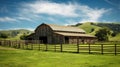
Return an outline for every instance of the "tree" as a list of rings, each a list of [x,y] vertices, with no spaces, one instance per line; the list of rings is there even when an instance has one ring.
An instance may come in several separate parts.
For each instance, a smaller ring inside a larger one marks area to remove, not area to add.
[[[110,29],[106,28],[101,28],[103,29],[98,30],[95,35],[98,39],[98,41],[108,41],[108,37],[110,34]]]
[[[90,33],[94,31],[96,29],[92,28],[90,32]]]
[[[114,32],[110,35],[113,37],[114,37],[119,33],[115,32]]]
[[[22,40],[26,40],[27,39],[27,35],[25,34],[24,34],[20,36],[21,41]]]
[[[8,38],[8,35],[4,33],[1,33],[0,36],[0,38],[5,38],[3,39]]]
[[[18,36],[16,35],[20,32],[15,31],[12,31],[11,34],[12,37]]]

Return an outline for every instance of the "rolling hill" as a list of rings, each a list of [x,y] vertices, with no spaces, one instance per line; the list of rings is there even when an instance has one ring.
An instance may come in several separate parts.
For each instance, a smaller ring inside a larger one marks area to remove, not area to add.
[[[93,24],[88,22],[87,23],[83,23],[83,24],[76,26],[79,27],[85,30],[87,32],[85,33],[92,34],[94,35],[96,30],[97,32],[101,27],[95,25],[91,25]]]
[[[20,29],[16,30],[1,30],[0,33],[1,35],[2,33],[8,35],[8,38],[6,39],[9,39],[12,40],[10,39],[15,40],[19,40],[21,35],[26,34],[27,34],[27,35],[32,33],[34,31],[30,31],[25,29]]]
[[[109,40],[112,41],[120,41],[120,24],[118,23],[97,23],[88,22],[84,23],[79,23],[75,25],[71,25],[74,26],[81,28],[85,30],[87,34],[95,35],[96,31],[97,31],[102,28],[105,27],[109,28],[112,34],[112,32],[115,32],[116,34],[116,36],[112,37],[113,36],[109,36]]]

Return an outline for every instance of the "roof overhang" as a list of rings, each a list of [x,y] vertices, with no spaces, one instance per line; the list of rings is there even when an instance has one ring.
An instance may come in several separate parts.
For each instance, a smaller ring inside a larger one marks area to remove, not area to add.
[[[74,33],[62,32],[55,32],[53,33],[65,36],[69,36],[80,37],[87,37],[96,38],[96,37],[92,35],[86,34]]]

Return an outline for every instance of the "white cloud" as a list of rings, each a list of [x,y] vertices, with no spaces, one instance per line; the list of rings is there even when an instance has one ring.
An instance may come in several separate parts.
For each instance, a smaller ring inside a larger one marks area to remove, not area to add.
[[[16,19],[9,17],[0,17],[0,22],[6,22],[17,21]]]
[[[82,13],[82,20],[79,22],[95,22],[99,21],[100,18],[104,16],[103,15],[111,10],[112,9],[108,9],[100,8],[101,9],[93,8],[88,7],[90,6],[82,5],[78,5],[77,8],[79,8],[79,11],[83,12],[79,14],[81,15]]]
[[[31,12],[38,14],[43,14],[56,15],[68,16],[73,17],[73,16],[77,16],[77,13],[75,11],[76,9],[74,5],[69,3],[70,4],[66,4],[62,3],[63,4],[57,3],[46,1],[37,1],[37,2],[26,4],[26,6],[28,6],[28,11],[30,8],[31,10]],[[27,9],[25,9],[23,10],[27,10]]]
[[[109,10],[101,9],[97,10],[99,9],[94,9],[90,12],[86,12],[86,14],[89,18],[91,21],[98,21],[100,17],[102,17],[104,13],[105,13]]]
[[[30,18],[22,17],[17,17],[18,20],[21,20],[32,21]]]
[[[34,31],[34,29],[32,28],[19,28],[15,27],[17,28],[13,28],[5,29],[0,29],[1,30],[15,30],[24,29],[32,31]]]
[[[34,29],[32,28],[10,28],[13,30],[24,29],[31,30],[29,31],[34,31]]]
[[[100,8],[102,9],[92,8],[86,5],[83,5],[75,3],[76,4],[68,3],[69,4],[61,3],[57,3],[46,1],[37,1],[33,3],[29,3],[25,4],[25,7],[27,7],[24,12],[30,12],[37,15],[41,14],[56,15],[61,15],[61,17],[65,16],[66,17],[72,17],[70,18],[74,17],[78,17],[83,20],[79,21],[81,22],[83,21],[87,21],[94,22],[99,21],[99,20],[105,13],[110,11],[110,9],[108,9]]]
[[[91,22],[100,22],[101,21],[100,18],[104,16],[106,12],[107,14],[110,10],[111,12],[111,9],[105,9],[103,8],[99,9],[95,8],[91,8],[85,5],[80,5],[82,4],[75,6],[79,9],[77,10],[81,13],[77,13],[81,16],[79,21],[76,21],[78,22],[71,20],[73,21],[67,21],[69,22],[64,25],[73,25],[78,23]]]
[[[34,31],[36,29],[30,28],[24,28],[31,31]]]

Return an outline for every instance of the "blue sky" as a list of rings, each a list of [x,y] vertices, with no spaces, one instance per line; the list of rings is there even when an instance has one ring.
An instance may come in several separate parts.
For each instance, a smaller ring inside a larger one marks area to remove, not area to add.
[[[67,25],[79,23],[90,22],[118,22],[119,24],[120,20],[120,0],[0,0],[0,30],[15,29],[26,29],[33,30],[39,25],[42,23],[54,24],[63,25]]]

